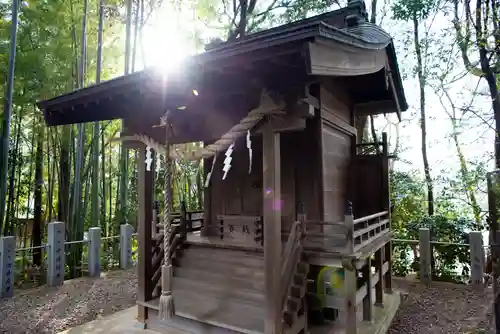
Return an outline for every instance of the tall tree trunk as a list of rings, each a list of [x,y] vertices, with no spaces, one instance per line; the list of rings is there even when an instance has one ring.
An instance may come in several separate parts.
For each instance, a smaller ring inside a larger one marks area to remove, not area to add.
[[[32,246],[34,247],[41,246],[43,237],[43,217],[42,206],[43,172],[43,158],[44,136],[44,126],[37,126],[37,141],[35,157],[35,181],[34,204],[34,218],[32,236]],[[36,266],[41,267],[42,263],[42,252],[39,248],[33,250],[33,264]]]
[[[70,164],[70,149],[69,151],[70,144],[71,130],[70,126],[62,126],[62,136],[60,149],[59,164],[59,175],[58,198],[58,206],[57,219],[68,224],[70,223],[69,219],[70,215],[69,213],[70,203],[70,179],[71,175]]]
[[[0,156],[0,236],[2,233],[5,216],[6,202],[8,163],[8,158],[11,116],[12,112],[12,103],[14,84],[14,75],[17,39],[17,28],[19,5],[19,0],[13,0],[12,2],[10,48],[6,87],[6,93],[4,97],[4,110],[2,120]]]
[[[99,226],[99,214],[100,216],[99,207],[99,158],[100,136],[100,123],[98,122],[94,122],[92,148],[92,189],[91,194],[92,226]],[[104,17],[104,0],[100,0],[99,7],[98,37],[97,58],[96,79],[96,83],[99,83],[101,79],[102,51],[103,25]]]
[[[127,202],[128,196],[127,192],[128,180],[128,148],[122,143],[120,147],[120,162],[118,208],[118,224],[126,223],[127,218]],[[132,24],[132,0],[127,0],[127,10],[126,31],[125,66],[124,71],[125,75],[130,73],[131,46]],[[122,123],[122,130],[125,129],[123,122]]]
[[[5,224],[5,230],[8,234],[12,234],[14,231],[14,226],[12,226],[14,215],[15,215],[14,208],[15,203],[14,192],[16,180],[15,178],[16,172],[16,168],[20,169],[20,166],[18,166],[19,149],[19,145],[21,132],[20,128],[22,120],[22,110],[19,110],[17,119],[17,123],[15,135],[16,135],[14,151],[10,158],[9,170],[10,174],[9,177],[9,181],[8,200],[6,217]]]
[[[496,132],[495,139],[495,164],[497,168],[500,168],[500,99],[496,76],[491,66],[487,48],[488,43],[487,41],[489,34],[483,30],[482,26],[483,22],[482,17],[482,3],[484,2],[485,7],[488,7],[487,1],[476,0],[476,21],[475,25],[477,39],[476,43],[479,51],[480,64],[483,75],[488,85],[495,121],[495,128]],[[496,40],[496,44],[497,52],[500,53],[500,40]],[[498,37],[498,25],[494,34],[494,35]],[[492,1],[493,5],[496,2]],[[500,60],[497,60],[500,65]]]
[[[138,40],[139,30],[140,20],[140,16],[141,12],[140,9],[141,3],[140,5],[141,0],[136,0],[137,5],[135,8],[134,33],[133,44],[132,55],[131,68],[131,72],[135,72],[136,60],[137,52]]]
[[[100,220],[102,228],[105,232],[106,237],[109,236],[108,220],[106,218],[106,197],[107,193],[106,180],[106,162],[105,147],[105,143],[104,130],[101,133],[101,182],[102,180],[101,189],[101,220]]]
[[[421,149],[424,168],[425,179],[427,187],[428,215],[434,215],[434,204],[433,183],[430,171],[427,152],[426,114],[426,106],[425,91],[426,79],[424,73],[422,55],[422,48],[420,43],[419,28],[419,22],[417,16],[413,14],[414,41],[417,60],[417,73],[419,85],[420,99],[420,116],[421,138]]]
[[[75,160],[74,181],[73,196],[72,211],[71,215],[72,219],[72,229],[71,227],[72,240],[81,240],[83,237],[83,228],[81,198],[82,200],[82,171],[84,159],[84,149],[85,133],[86,129],[85,125],[79,124],[77,126],[78,131],[77,144],[77,152]],[[88,8],[88,0],[84,0],[84,11],[82,21],[81,52],[79,75],[79,87],[83,88],[85,84],[86,50],[86,32]],[[83,250],[81,244],[71,245],[71,264],[72,262],[71,275],[72,278],[79,276],[81,268],[81,255]]]
[[[496,133],[494,142],[495,152],[495,166],[500,169],[500,99],[497,79],[494,68],[500,68],[500,37],[498,5],[497,1],[491,1],[491,9],[488,0],[477,0],[474,21],[472,17],[473,15],[470,7],[471,1],[464,1],[465,20],[462,25],[459,12],[459,0],[454,0],[454,16],[453,23],[456,31],[457,43],[459,47],[464,65],[468,71],[472,74],[480,77],[484,77],[488,85],[489,91],[495,122],[495,129]],[[479,68],[469,60],[470,47],[474,45],[471,41],[471,25],[475,30],[476,41],[475,44],[478,50],[479,60]],[[488,43],[487,38],[494,35],[494,46],[490,52],[487,49]],[[493,54],[490,58],[489,52],[497,53],[496,64],[492,64]],[[489,18],[492,26],[489,32],[487,24]],[[487,14],[491,14],[491,18],[485,17],[483,21],[483,13]]]

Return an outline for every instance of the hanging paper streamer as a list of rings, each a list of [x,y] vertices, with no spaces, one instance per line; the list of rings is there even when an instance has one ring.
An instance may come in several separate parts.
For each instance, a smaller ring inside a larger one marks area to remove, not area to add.
[[[211,178],[214,168],[216,162],[217,154],[216,154],[213,156],[211,169],[209,173],[207,173],[207,174],[204,186],[206,189],[209,186]]]
[[[248,174],[251,174],[252,168],[252,148],[251,143],[250,130],[247,131],[246,140],[249,156],[249,165]]]
[[[157,153],[156,158],[157,160],[155,166],[155,171],[156,173],[160,173],[162,164],[162,155],[158,154]]]
[[[146,167],[146,171],[150,171],[151,169],[151,165],[153,161],[152,156],[151,148],[152,147],[148,146],[146,148],[146,161],[145,159]]]
[[[226,158],[225,157],[223,169],[224,173],[222,179],[223,180],[225,180],[226,177],[229,170],[230,170],[231,166],[232,157],[231,156],[233,151],[234,145],[234,143],[232,143],[227,150],[225,154]]]

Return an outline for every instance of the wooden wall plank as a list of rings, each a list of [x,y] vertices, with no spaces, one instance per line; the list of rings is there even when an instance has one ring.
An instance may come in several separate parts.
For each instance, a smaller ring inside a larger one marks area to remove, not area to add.
[[[329,221],[343,221],[344,209],[346,205],[348,169],[351,159],[351,143],[352,137],[349,135],[337,130],[329,125],[328,122],[322,122],[322,138],[323,150],[322,154],[323,170],[323,210],[324,220]]]

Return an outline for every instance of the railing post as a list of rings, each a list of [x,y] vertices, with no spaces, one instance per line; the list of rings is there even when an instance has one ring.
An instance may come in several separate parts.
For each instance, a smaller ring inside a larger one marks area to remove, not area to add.
[[[65,273],[65,251],[64,247],[65,241],[65,228],[63,222],[52,222],[48,224],[48,238],[47,283],[48,286],[57,286],[63,284]]]
[[[187,224],[187,219],[186,206],[185,201],[182,201],[180,207],[180,229],[181,241],[184,242],[187,238],[187,231],[188,227]]]
[[[13,296],[14,284],[14,272],[15,250],[15,236],[6,236],[4,237],[0,237],[0,298],[9,298]]]
[[[120,268],[125,270],[132,266],[132,233],[133,227],[129,224],[121,224],[120,227]]]
[[[471,270],[471,283],[476,287],[482,290],[484,286],[483,281],[484,265],[483,240],[482,235],[480,231],[473,231],[469,233],[470,252]]]
[[[349,200],[347,204],[346,212],[344,218],[344,222],[346,226],[347,230],[346,237],[346,249],[348,253],[354,253],[354,220],[352,204]]]
[[[88,229],[88,235],[89,240],[88,249],[88,273],[90,277],[99,277],[101,272],[100,268],[101,250],[101,227],[93,227]]]
[[[430,234],[430,230],[427,228],[419,228],[419,242],[420,264],[420,281],[425,284],[430,285],[432,277],[431,266],[431,253]]]

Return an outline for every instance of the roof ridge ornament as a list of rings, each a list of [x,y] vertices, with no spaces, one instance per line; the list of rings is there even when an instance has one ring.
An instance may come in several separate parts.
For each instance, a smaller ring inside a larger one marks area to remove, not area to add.
[[[363,22],[368,22],[368,14],[366,10],[366,6],[364,0],[348,0],[347,7],[348,13],[345,20],[347,27],[351,27],[356,26]]]

